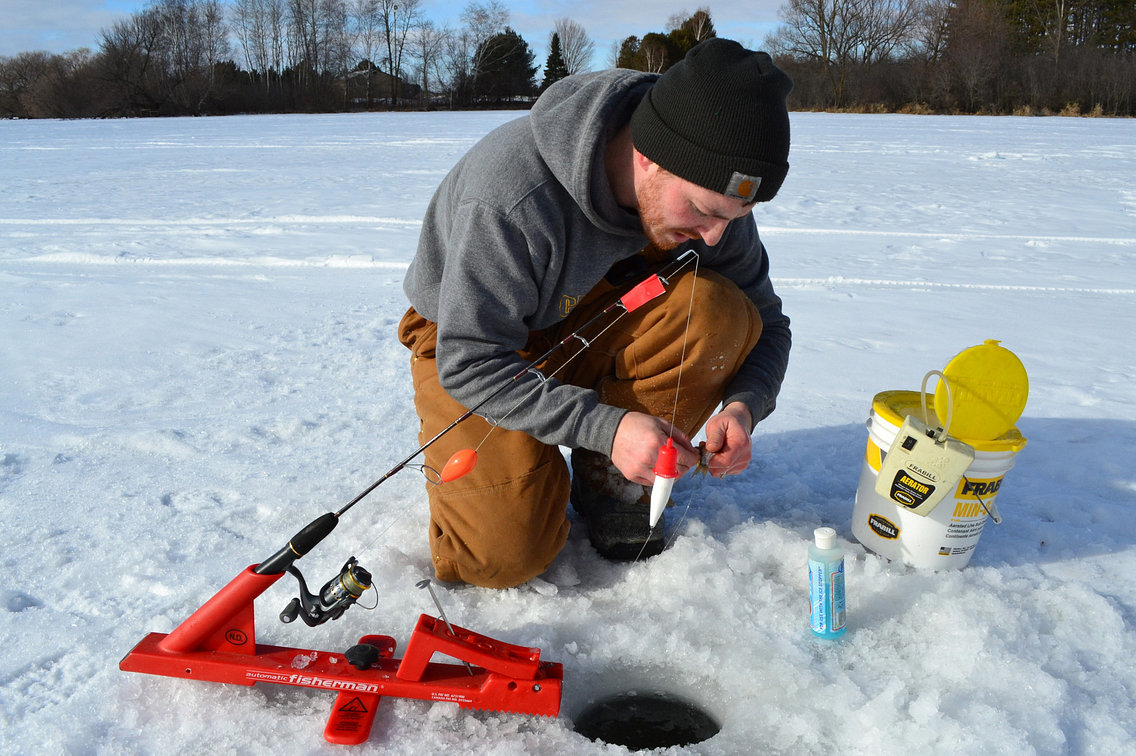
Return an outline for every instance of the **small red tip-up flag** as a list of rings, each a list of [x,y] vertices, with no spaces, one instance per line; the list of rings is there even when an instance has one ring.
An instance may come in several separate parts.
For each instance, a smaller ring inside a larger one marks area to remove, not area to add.
[[[628,313],[666,292],[665,288],[658,275],[652,275],[625,294],[620,301]]]

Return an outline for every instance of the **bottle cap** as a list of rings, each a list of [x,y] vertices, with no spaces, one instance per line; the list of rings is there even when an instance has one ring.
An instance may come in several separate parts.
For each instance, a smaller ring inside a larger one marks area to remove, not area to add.
[[[836,531],[830,527],[822,527],[814,530],[814,537],[816,546],[820,549],[825,550],[834,548],[836,545]]]

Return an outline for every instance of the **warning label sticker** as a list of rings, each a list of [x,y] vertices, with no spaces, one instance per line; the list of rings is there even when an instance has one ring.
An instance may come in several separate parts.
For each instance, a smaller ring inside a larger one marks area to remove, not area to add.
[[[361,700],[357,697],[338,709],[338,711],[343,712],[366,713],[368,710]]]

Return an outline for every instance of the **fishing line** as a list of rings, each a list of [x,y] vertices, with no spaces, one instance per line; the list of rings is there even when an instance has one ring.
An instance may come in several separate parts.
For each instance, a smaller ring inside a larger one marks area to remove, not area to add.
[[[335,513],[336,519],[364,498],[388,478],[407,467],[419,470],[432,487],[441,484],[441,477],[436,470],[424,464],[412,465],[410,461],[465,419],[476,414],[476,410],[503,391],[513,381],[530,372],[536,373],[540,380],[514,404],[499,421],[479,414],[491,427],[473,451],[479,450],[501,423],[558,373],[590,347],[591,343],[602,336],[632,310],[622,303],[622,298],[602,310],[523,369],[459,417]],[[574,339],[580,341],[583,347],[569,357],[546,378],[535,366],[550,358],[557,349],[568,344]],[[673,277],[689,265],[693,256],[696,275],[700,258],[695,250],[688,250],[667,264],[654,274],[664,284],[668,283],[662,273]],[[589,340],[579,334],[617,306],[623,309],[616,317]],[[412,502],[372,539],[361,547],[358,554],[370,548],[417,504],[417,500]],[[629,291],[650,280],[650,275]],[[677,268],[670,272],[666,269],[677,264]],[[428,469],[438,480],[426,473]],[[427,495],[433,489],[427,486]],[[689,327],[689,311],[687,322]]]
[[[692,314],[694,295],[699,269],[700,257],[695,252],[694,280],[692,281],[682,347],[678,368],[678,375],[676,381],[675,399],[672,409],[672,417],[669,438],[673,438],[674,425],[677,419],[677,407],[681,386],[682,368],[684,364],[687,347],[690,322]]]
[[[551,373],[547,376],[535,371],[541,379],[499,420],[482,417],[492,426],[475,450],[479,450],[489,437],[505,420],[534,394],[591,346],[591,342],[598,340],[631,311],[624,308],[620,314],[588,341],[577,334],[589,325],[590,321],[566,337],[561,343],[577,338],[584,346],[573,354]],[[697,278],[700,257],[693,249],[687,252],[694,257],[694,274]],[[685,261],[669,276],[676,276],[691,262]],[[687,324],[686,328],[689,329],[690,311],[693,301],[693,287],[692,287],[691,302],[688,307]],[[679,383],[681,380],[682,361],[680,357],[679,370]],[[686,335],[684,331],[683,357],[686,349]],[[673,425],[674,413],[672,412],[671,434],[673,435]],[[677,409],[677,386],[675,405]],[[672,262],[680,262],[681,257]],[[666,283],[667,279],[660,277]]]
[[[690,324],[692,316],[694,297],[701,257],[695,252],[694,268],[690,294],[676,381],[676,386],[668,438],[672,442],[677,419],[677,409],[681,388],[681,380],[688,343]],[[700,488],[702,480],[692,487],[678,524],[674,525],[669,539],[664,546],[664,550],[670,547],[676,539],[692,505],[695,495]],[[595,639],[599,628],[593,626],[588,641],[588,655],[591,672],[598,676],[599,672],[595,659]],[[638,553],[630,565],[631,569],[640,562],[655,528],[662,526],[663,519],[653,526],[649,525],[647,535]],[[631,591],[632,595],[637,596],[642,593],[643,586],[648,576],[648,570],[644,570],[636,584]]]
[[[475,451],[479,450],[493,433],[508,417],[558,373],[579,356],[590,346],[590,342],[573,333],[568,336],[569,339],[574,337],[580,340],[585,346],[570,357],[546,377],[539,371],[535,371],[541,380],[536,384],[499,420],[483,417],[492,426],[475,448]],[[620,315],[593,337],[592,341],[597,340],[618,323],[629,312],[625,309]]]
[[[691,489],[687,498],[687,502],[679,521],[674,525],[669,539],[664,548],[670,548],[679,535],[682,525],[691,509],[694,498],[705,482],[699,479]],[[602,677],[595,659],[595,640],[598,634],[598,625],[592,625],[587,644],[587,654],[589,670],[595,676]],[[649,570],[645,569],[634,586],[631,590],[631,595],[638,597],[642,592],[644,584],[649,575]],[[639,562],[646,546],[645,542],[634,562],[632,562],[629,568],[633,567]],[[698,476],[704,479],[705,475]]]
[[[705,474],[701,474],[699,479],[692,488],[685,507],[679,521],[673,527],[671,535],[665,547],[669,548],[677,538],[682,525],[686,518],[690,510],[695,495],[700,489],[704,483]]]
[[[364,553],[376,544],[383,536],[387,532],[413,509],[418,506],[420,500],[415,498],[405,507],[378,533],[369,541],[360,548],[358,553]],[[441,484],[439,472],[423,463],[422,465],[407,465],[408,468],[419,469],[427,483],[426,493],[428,498],[430,492]],[[426,473],[428,469],[434,477]]]

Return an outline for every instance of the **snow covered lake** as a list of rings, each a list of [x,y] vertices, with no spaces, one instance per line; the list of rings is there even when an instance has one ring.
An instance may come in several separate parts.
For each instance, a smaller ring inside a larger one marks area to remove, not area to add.
[[[603,563],[575,527],[565,550],[543,577],[512,591],[438,587],[450,621],[510,642],[537,647],[566,669],[562,716],[546,719],[457,709],[456,704],[387,699],[369,742],[348,752],[322,740],[331,694],[266,684],[248,688],[124,673],[116,664],[148,631],[168,632],[242,569],[267,557],[316,515],[337,509],[418,446],[407,358],[394,329],[407,305],[400,286],[430,194],[452,164],[481,136],[517,113],[434,113],[70,122],[0,122],[0,637],[0,751],[6,754],[609,754],[625,752],[574,733],[571,720],[599,694],[630,689],[676,693],[702,704],[723,726],[717,737],[669,754],[1132,754],[1136,729],[1136,120],[793,114],[792,170],[777,199],[756,211],[777,288],[793,321],[794,351],[777,412],[755,431],[755,462],[744,475],[678,483],[670,550],[636,566]],[[1031,398],[1018,427],[1029,440],[997,496],[1004,523],[987,525],[969,568],[940,574],[886,562],[856,544],[849,527],[872,396],[887,389],[917,389],[923,374],[984,339],[998,339],[1020,356],[1030,374]],[[392,634],[403,646],[419,613],[436,611],[416,582],[431,575],[422,479],[408,470],[379,487],[301,566],[310,583],[323,584],[352,553],[376,576],[379,605],[314,629],[275,620],[295,589],[287,577],[257,601],[259,642],[342,651],[365,633]],[[808,632],[806,548],[819,525],[835,526],[846,550],[849,632],[839,644],[817,643]]]

